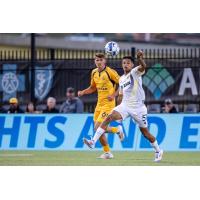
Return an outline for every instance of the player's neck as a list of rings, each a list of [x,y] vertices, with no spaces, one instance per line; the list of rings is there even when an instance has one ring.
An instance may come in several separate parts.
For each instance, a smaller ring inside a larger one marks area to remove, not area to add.
[[[126,75],[130,73],[130,71],[124,71],[124,75]]]
[[[102,72],[106,67],[106,65],[102,67],[98,67],[98,72]]]

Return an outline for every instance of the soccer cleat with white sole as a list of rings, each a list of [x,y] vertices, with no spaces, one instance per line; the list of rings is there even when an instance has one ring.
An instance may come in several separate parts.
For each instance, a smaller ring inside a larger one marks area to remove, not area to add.
[[[155,152],[155,160],[153,161],[157,162],[161,161],[163,156],[163,150],[158,151],[160,152]]]
[[[83,138],[83,140],[84,144],[85,144],[91,149],[93,149],[95,145],[93,140],[89,140],[85,138]]]
[[[109,152],[106,152],[104,153],[97,158],[101,159],[110,159],[114,158],[113,154]]]
[[[120,141],[123,141],[124,140],[124,136],[123,129],[121,125],[118,125],[119,132],[117,133],[120,139]]]

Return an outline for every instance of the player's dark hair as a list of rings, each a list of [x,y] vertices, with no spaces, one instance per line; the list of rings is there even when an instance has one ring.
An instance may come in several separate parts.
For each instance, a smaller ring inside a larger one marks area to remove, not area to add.
[[[127,59],[131,60],[132,63],[134,63],[134,60],[132,56],[125,56],[121,59],[125,60],[123,59]]]
[[[106,58],[104,54],[102,53],[97,53],[96,52],[95,57],[102,58]]]

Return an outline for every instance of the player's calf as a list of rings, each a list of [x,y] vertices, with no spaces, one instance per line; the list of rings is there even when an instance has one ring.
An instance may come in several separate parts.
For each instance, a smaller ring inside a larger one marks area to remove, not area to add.
[[[155,142],[156,139],[155,138],[148,130],[149,129],[145,128],[140,127],[140,130],[145,138],[148,140],[149,140],[150,144],[151,143]]]
[[[154,161],[157,162],[161,160],[162,160],[163,153],[163,149],[162,151],[159,146],[155,137],[149,132],[147,128],[144,128],[140,127],[140,129],[145,138],[148,139],[152,147],[154,148],[155,152],[155,157]]]

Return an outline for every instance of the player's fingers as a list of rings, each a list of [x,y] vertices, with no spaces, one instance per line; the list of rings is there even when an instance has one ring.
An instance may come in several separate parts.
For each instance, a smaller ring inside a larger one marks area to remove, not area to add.
[[[108,96],[107,98],[110,102],[111,100],[111,96]]]
[[[107,97],[109,101],[112,101],[114,98],[115,97],[109,96]]]

